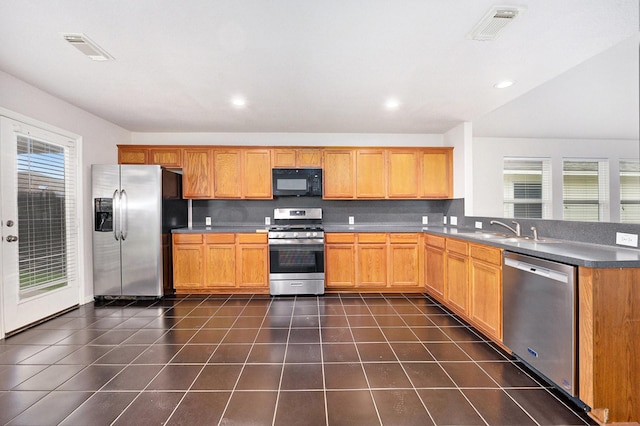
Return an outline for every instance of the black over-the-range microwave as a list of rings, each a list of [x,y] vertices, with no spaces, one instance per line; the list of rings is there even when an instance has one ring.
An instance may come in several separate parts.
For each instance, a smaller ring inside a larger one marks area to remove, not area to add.
[[[272,169],[273,185],[273,195],[277,197],[288,196],[297,196],[322,197],[322,169],[314,168],[294,169],[288,168],[286,169]]]

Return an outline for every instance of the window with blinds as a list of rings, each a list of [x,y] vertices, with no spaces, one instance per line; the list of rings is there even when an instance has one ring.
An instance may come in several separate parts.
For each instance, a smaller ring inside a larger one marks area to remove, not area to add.
[[[551,218],[551,170],[550,159],[520,158],[504,158],[503,175],[503,195],[504,217],[511,218]]]
[[[607,160],[593,160],[577,159],[575,160],[564,160],[563,165],[563,219],[575,221],[609,221],[609,169]]]
[[[67,285],[70,276],[75,276],[76,247],[75,162],[75,148],[71,142],[68,146],[62,146],[24,136],[18,134],[17,141],[18,229],[19,254],[18,259],[20,298],[26,298]]]
[[[619,164],[620,201],[620,220],[624,223],[640,223],[640,161],[636,160],[621,160]]]

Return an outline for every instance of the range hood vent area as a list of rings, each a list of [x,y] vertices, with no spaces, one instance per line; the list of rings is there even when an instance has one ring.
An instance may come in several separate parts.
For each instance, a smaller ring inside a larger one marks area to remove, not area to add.
[[[494,6],[473,29],[467,36],[467,38],[479,41],[491,41],[495,40],[508,24],[515,20],[519,16],[523,13],[525,9],[521,7],[501,6]]]

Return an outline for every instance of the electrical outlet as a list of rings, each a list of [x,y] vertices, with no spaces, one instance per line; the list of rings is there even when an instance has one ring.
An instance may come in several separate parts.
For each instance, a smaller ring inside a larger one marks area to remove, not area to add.
[[[422,216],[422,223],[423,225],[427,225],[428,223],[428,216]]]
[[[447,225],[447,216],[443,216],[443,224],[446,225]]]
[[[453,226],[457,226],[457,216],[451,216],[450,219],[450,224]]]
[[[632,247],[638,247],[638,234],[633,234],[617,232],[616,235],[616,244],[621,245]]]
[[[207,226],[211,226],[211,217],[205,217],[205,225]]]
[[[355,222],[354,223],[354,218],[353,216],[349,216],[348,219],[348,223],[349,225],[353,225]]]
[[[264,221],[265,225],[270,225],[271,223],[271,218],[269,217],[265,217]]]
[[[483,227],[483,223],[480,221],[476,221],[475,224],[475,228],[478,229],[482,229]]]

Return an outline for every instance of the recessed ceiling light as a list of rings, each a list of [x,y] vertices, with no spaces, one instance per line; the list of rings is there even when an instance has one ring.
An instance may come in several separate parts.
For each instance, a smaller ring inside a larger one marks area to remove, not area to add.
[[[510,80],[506,80],[495,84],[493,88],[502,89],[512,86],[514,83],[514,81]]]
[[[399,108],[400,104],[400,103],[397,99],[393,98],[391,98],[387,100],[384,105],[385,109],[390,110],[395,110]]]
[[[244,97],[240,96],[234,96],[231,100],[231,104],[236,108],[244,108],[246,105],[246,100]]]

